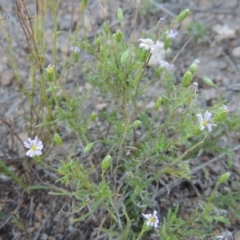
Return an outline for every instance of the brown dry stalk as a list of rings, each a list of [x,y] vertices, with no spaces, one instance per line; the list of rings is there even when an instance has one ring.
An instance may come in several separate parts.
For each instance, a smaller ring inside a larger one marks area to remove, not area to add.
[[[39,53],[37,44],[35,39],[34,32],[34,31],[31,20],[33,17],[30,16],[29,12],[25,3],[24,0],[15,0],[15,4],[16,4],[18,18],[21,26],[23,30],[24,34],[26,38],[29,49],[37,64],[39,68],[41,75],[43,72],[43,70]],[[38,7],[38,3],[36,3],[36,8],[37,14],[39,10]]]

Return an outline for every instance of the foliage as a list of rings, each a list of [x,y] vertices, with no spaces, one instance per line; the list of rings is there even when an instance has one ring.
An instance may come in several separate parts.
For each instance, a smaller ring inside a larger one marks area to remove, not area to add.
[[[36,158],[36,163],[55,171],[59,177],[56,184],[61,183],[64,187],[55,189],[49,194],[66,195],[74,199],[76,207],[71,210],[82,211],[81,217],[74,219],[73,222],[84,221],[97,215],[103,221],[99,225],[99,232],[106,234],[108,239],[139,239],[151,233],[152,229],[145,226],[142,214],[150,209],[159,209],[156,197],[162,179],[191,179],[191,167],[187,159],[195,154],[204,144],[207,139],[214,145],[218,145],[218,140],[224,133],[208,119],[204,118],[199,124],[197,114],[206,114],[205,109],[200,108],[198,102],[197,83],[193,82],[197,64],[193,63],[186,71],[179,84],[175,84],[175,75],[170,68],[160,66],[149,70],[148,64],[153,54],[146,47],[140,49],[137,43],[132,43],[125,34],[123,28],[112,32],[110,25],[106,20],[100,33],[91,41],[85,32],[82,40],[77,37],[78,27],[70,36],[72,49],[66,65],[61,65],[56,48],[58,29],[56,15],[59,5],[50,0],[48,5],[45,1],[41,8],[40,14],[30,22],[23,15],[22,6],[18,6],[19,17],[29,43],[30,76],[31,84],[27,84],[24,80],[19,78],[19,91],[29,100],[29,108],[25,112],[29,136],[37,134],[44,144],[44,155]],[[215,197],[215,191],[226,178],[222,177],[209,199],[194,209],[186,221],[178,215],[178,208],[169,208],[166,216],[161,216],[160,226],[154,232],[158,239],[185,239],[200,236],[211,236],[213,223],[217,221],[226,223],[227,219],[214,213],[216,208],[212,201]],[[53,33],[52,62],[47,64],[43,34],[45,29],[44,20],[46,9],[50,9],[53,16]],[[94,89],[83,94],[77,85],[74,93],[66,87],[67,76],[73,67],[77,68]],[[213,121],[227,129],[230,124],[226,120],[227,110],[217,103],[208,110],[214,115]],[[167,42],[165,50],[169,49],[171,41],[165,36],[169,26],[160,21],[155,35],[154,44],[160,39]],[[96,109],[90,115],[87,110],[94,93],[108,103],[106,108]],[[54,167],[46,166],[45,160],[54,154],[56,149],[63,149],[64,155]],[[204,25],[192,23],[188,29],[194,37],[199,38],[205,34]],[[73,140],[71,149],[65,149],[65,132],[72,133]],[[189,13],[188,9],[179,14],[172,24],[183,20]],[[124,16],[120,8],[117,12],[120,26],[123,26]],[[85,11],[88,1],[83,1],[80,6],[81,14]],[[87,54],[89,61],[81,60],[81,52]],[[9,57],[11,65],[17,74],[18,68]],[[146,107],[149,102],[155,103],[153,108]],[[62,76],[66,76],[65,81],[59,81]],[[80,154],[76,154],[77,148],[81,148]],[[150,87],[155,89],[149,94]],[[8,56],[12,53],[10,46]],[[211,133],[208,126],[212,125]],[[159,91],[160,85],[164,91]],[[8,32],[4,33],[8,39]]]

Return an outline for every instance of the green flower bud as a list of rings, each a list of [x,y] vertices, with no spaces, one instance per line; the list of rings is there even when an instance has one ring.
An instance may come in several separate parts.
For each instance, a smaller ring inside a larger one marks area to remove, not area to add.
[[[227,116],[229,112],[228,107],[224,105],[222,106],[221,106],[215,114],[213,120],[214,118],[214,122],[218,122],[222,120],[227,117]]]
[[[186,9],[182,11],[177,17],[177,21],[180,22],[181,22],[189,15],[190,11],[189,9]]]
[[[124,52],[121,57],[120,61],[123,66],[127,64],[128,64],[128,63],[130,59],[130,54],[128,50]]]
[[[52,82],[53,78],[54,71],[54,67],[56,66],[49,64],[47,68],[45,68],[47,76],[47,80],[50,82]]]
[[[227,182],[230,177],[230,174],[231,173],[227,172],[223,174],[219,177],[218,182],[220,184]]]
[[[139,120],[135,120],[132,124],[133,128],[139,128],[137,127],[141,126],[142,122]]]
[[[81,10],[85,9],[88,3],[88,0],[82,0],[80,7],[80,11]]]
[[[102,37],[100,36],[98,37],[97,37],[95,41],[97,45],[103,44],[102,43]]]
[[[192,77],[192,73],[189,71],[187,71],[184,75],[182,81],[182,86],[186,88],[187,87],[191,85]]]
[[[195,74],[195,73],[198,69],[199,65],[197,64],[199,64],[199,60],[198,59],[194,60],[194,61],[190,66],[188,70],[189,71],[193,74],[191,75]]]
[[[121,8],[118,8],[117,14],[118,16],[118,21],[121,23],[123,20],[123,12]]]
[[[169,48],[171,44],[171,38],[168,36],[167,36],[164,43],[164,48],[165,50],[169,49]]]
[[[82,3],[84,7],[86,7],[88,3],[88,0],[82,0]]]
[[[109,168],[111,164],[112,160],[112,157],[109,155],[107,155],[103,160],[101,165],[102,171],[106,172]]]
[[[57,145],[60,146],[62,145],[62,140],[59,134],[57,133],[55,133],[54,136],[54,140]]]
[[[158,98],[155,104],[154,109],[157,111],[159,108],[162,102],[163,98],[161,96],[159,97]]]
[[[74,60],[77,64],[79,60],[79,54],[78,53],[74,53],[73,56],[74,56]]]
[[[98,110],[94,110],[91,114],[90,116],[90,120],[94,122],[94,120],[95,122],[98,116]]]
[[[110,31],[108,22],[105,21],[103,25],[103,28],[106,35],[109,35]]]
[[[84,149],[84,153],[88,153],[93,147],[94,146],[94,142],[88,144],[87,145]]]
[[[198,125],[194,126],[191,133],[187,135],[189,136],[188,137],[196,136],[197,135],[201,133],[202,132],[200,128],[200,127],[199,123]]]
[[[115,35],[114,33],[114,37],[117,42],[121,42],[123,35],[122,31],[119,29],[117,29]]]
[[[203,77],[203,79],[204,83],[208,85],[209,86],[216,88],[218,88],[216,84],[214,84],[212,80],[206,77]]]

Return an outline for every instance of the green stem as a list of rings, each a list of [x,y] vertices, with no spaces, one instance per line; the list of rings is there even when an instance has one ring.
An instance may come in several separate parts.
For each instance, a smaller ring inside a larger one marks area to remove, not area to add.
[[[54,28],[53,35],[53,48],[52,52],[53,56],[53,63],[55,67],[54,70],[54,75],[53,73],[54,78],[53,79],[54,85],[56,85],[56,64],[57,60],[56,56],[57,48],[57,29],[58,31],[57,26],[58,28],[57,19],[57,9],[60,1],[55,5],[53,1],[54,0],[50,0],[49,3],[51,8],[53,19]]]
[[[140,240],[143,235],[145,231],[146,230],[142,229],[138,236],[136,240]]]

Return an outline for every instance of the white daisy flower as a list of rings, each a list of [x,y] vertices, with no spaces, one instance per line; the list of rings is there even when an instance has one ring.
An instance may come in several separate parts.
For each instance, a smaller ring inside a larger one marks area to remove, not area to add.
[[[197,115],[200,125],[200,129],[202,132],[205,128],[206,127],[207,127],[209,132],[213,131],[212,130],[213,125],[214,126],[218,126],[215,124],[213,124],[209,123],[210,119],[211,119],[212,115],[208,110],[206,110],[204,116],[204,118],[201,113],[198,113]]]
[[[171,29],[167,31],[166,34],[167,34],[169,38],[174,38],[178,35],[178,31],[174,30],[175,29]]]
[[[24,142],[24,146],[29,149],[26,153],[27,156],[31,157],[31,158],[35,156],[39,156],[42,155],[42,151],[41,151],[43,148],[42,140],[41,142],[38,138],[38,136],[35,136],[35,139],[33,140],[30,138],[28,138],[28,142]]]
[[[158,227],[159,221],[157,214],[157,212],[158,211],[154,210],[153,214],[143,214],[142,212],[143,217],[147,219],[146,225],[149,226],[156,228]]]
[[[153,53],[155,49],[156,46],[152,40],[148,38],[149,39],[139,39],[138,41],[140,42],[139,47],[144,49],[146,50],[150,50],[151,53]]]
[[[161,67],[168,69],[173,67],[175,65],[168,63],[168,62],[163,60],[159,60],[159,63]]]

